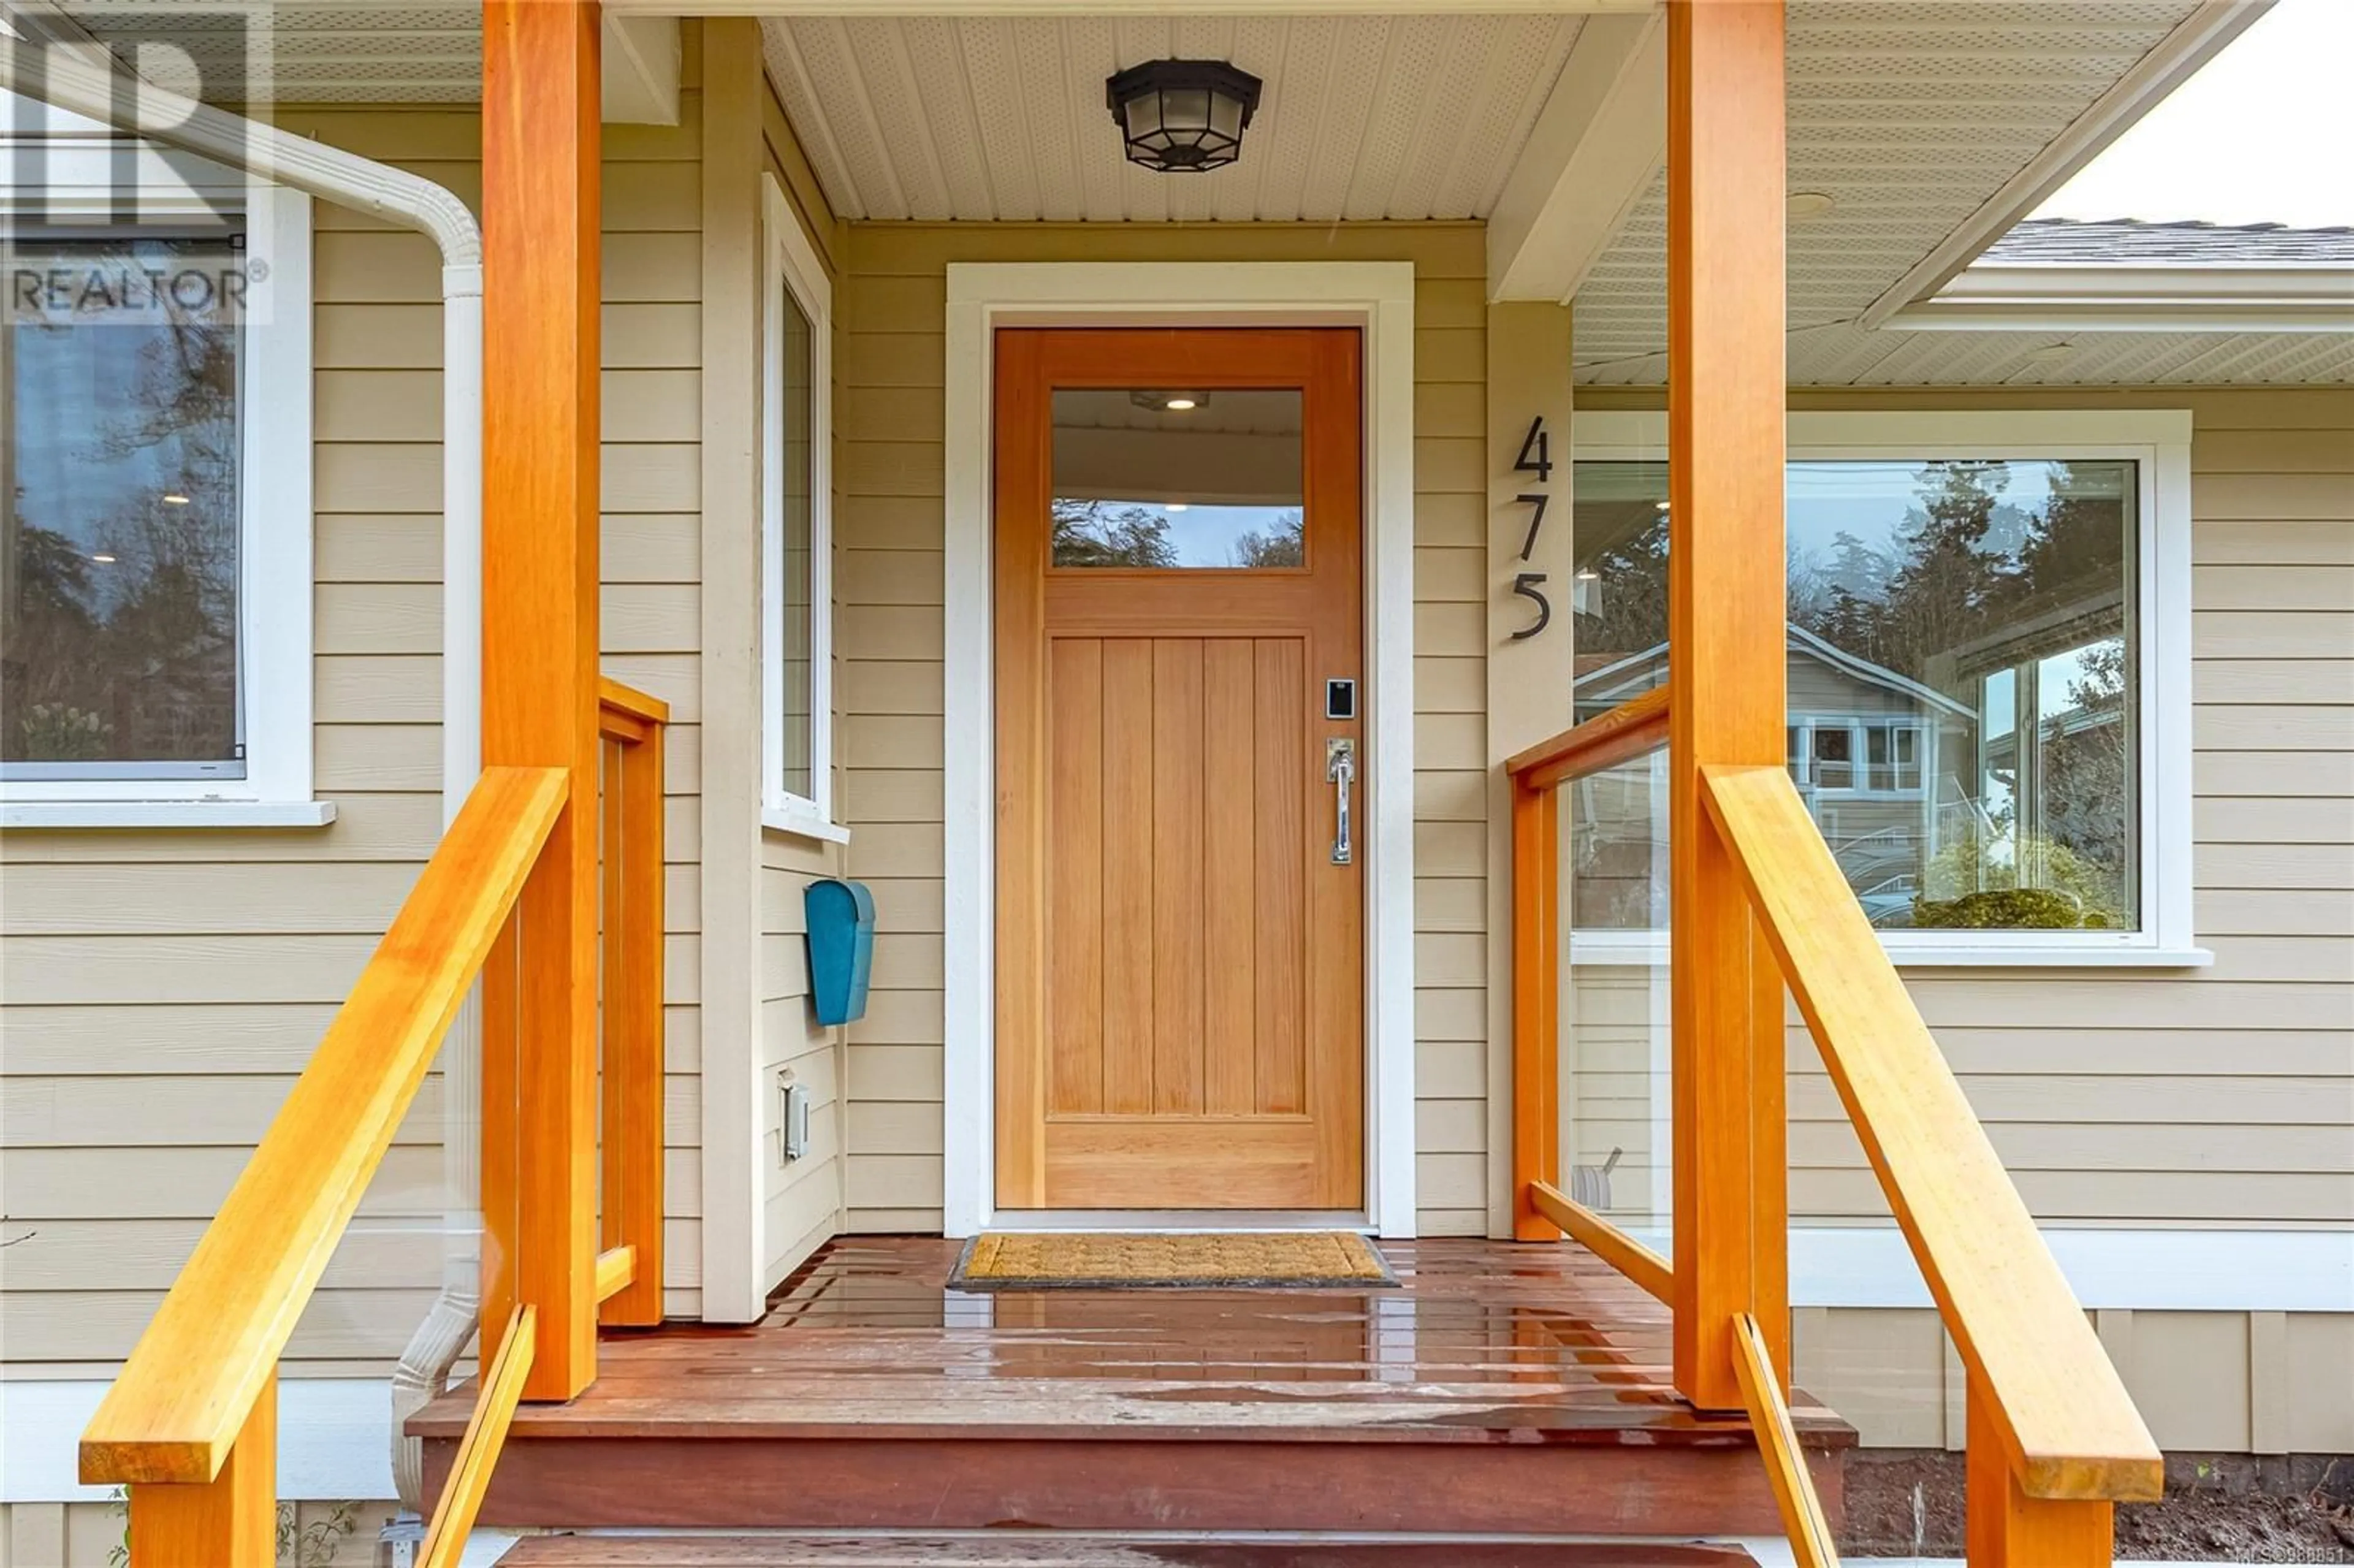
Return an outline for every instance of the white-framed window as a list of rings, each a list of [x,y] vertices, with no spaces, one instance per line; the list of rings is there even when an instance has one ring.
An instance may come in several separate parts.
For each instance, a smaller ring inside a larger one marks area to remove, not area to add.
[[[843,836],[832,821],[831,764],[831,285],[824,269],[774,176],[765,176],[762,393],[762,528],[764,825],[782,831],[834,839]]]
[[[2203,963],[2190,927],[2190,415],[2177,411],[1794,413],[1789,423],[1787,761],[1794,780],[1893,958],[1908,964]],[[1577,417],[1574,500],[1575,566],[1588,593],[1572,618],[1577,646],[1576,712],[1588,717],[1666,678],[1667,503],[1664,416],[1600,412]],[[1618,963],[1664,956],[1664,821],[1650,821],[1656,791],[1627,789],[1595,796],[1618,802],[1617,820],[1578,820],[1571,840],[1592,863],[1572,885],[1573,956]],[[1630,778],[1664,768],[1655,758],[1626,766]]]
[[[8,482],[0,514],[0,804],[21,824],[131,821],[148,804],[197,822],[208,808],[241,808],[244,821],[324,821],[312,800],[311,221],[309,198],[203,165],[141,157],[134,211],[118,214],[110,141],[48,111],[27,154],[39,186],[0,185],[0,273],[7,281],[0,329],[0,434]]]

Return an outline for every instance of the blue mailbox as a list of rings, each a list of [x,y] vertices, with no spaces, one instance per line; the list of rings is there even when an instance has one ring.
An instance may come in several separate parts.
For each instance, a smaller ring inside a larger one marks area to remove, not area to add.
[[[806,941],[811,988],[817,1020],[822,1024],[840,1024],[860,1019],[866,1010],[875,923],[875,905],[868,886],[858,881],[824,879],[811,882],[805,890]]]

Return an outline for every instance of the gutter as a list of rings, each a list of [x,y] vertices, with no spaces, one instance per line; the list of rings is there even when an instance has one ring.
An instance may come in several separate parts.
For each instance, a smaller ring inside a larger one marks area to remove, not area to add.
[[[1901,308],[1884,323],[1891,329],[1980,331],[2291,333],[2354,333],[2354,267],[2320,264],[2271,267],[2145,266],[2048,262],[2031,265],[1978,264],[1965,270],[1935,296]]]
[[[405,171],[203,104],[119,70],[102,51],[29,44],[0,32],[0,89],[62,109],[125,133],[189,152],[247,175],[421,232],[435,241],[442,255],[443,355],[443,597],[442,802],[445,827],[454,818],[481,768],[483,249],[480,224],[455,193]],[[445,1129],[445,1178],[455,1206],[446,1215],[444,1276],[440,1295],[393,1373],[392,1441],[395,1476],[403,1502],[414,1507],[421,1494],[419,1446],[402,1437],[405,1417],[446,1388],[451,1368],[475,1332],[481,1289],[480,1135],[478,1119],[461,1114]],[[440,1060],[451,1104],[464,1107],[480,1102],[480,993],[470,999],[447,1035]]]

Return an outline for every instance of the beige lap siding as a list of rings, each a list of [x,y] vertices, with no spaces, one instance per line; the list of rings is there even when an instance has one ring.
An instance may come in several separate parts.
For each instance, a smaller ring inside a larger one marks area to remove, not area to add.
[[[849,863],[876,891],[879,927],[872,1011],[851,1033],[848,1088],[849,1229],[877,1232],[938,1229],[942,1205],[942,565],[945,268],[950,260],[1411,260],[1416,267],[1416,875],[1422,917],[1416,943],[1419,1220],[1426,1234],[1481,1232],[1485,1227],[1484,1018],[1483,584],[1485,530],[1483,231],[1469,225],[1224,226],[851,225],[838,299],[837,359],[839,744],[854,835]]]
[[[761,1171],[763,1198],[761,1266],[764,1281],[779,1282],[843,1226],[843,1029],[817,1024],[805,949],[805,892],[811,880],[843,874],[847,852],[832,843],[769,831],[762,837],[759,882],[760,935],[758,950],[760,1009]],[[767,171],[786,191],[788,207],[838,291],[834,253],[838,228],[765,76],[759,82]],[[778,1088],[779,1072],[789,1072],[810,1097],[809,1141],[803,1155],[789,1163],[783,1159],[782,1097]],[[838,818],[846,786],[836,757],[831,783]]]
[[[4,1344],[12,1374],[100,1375],[129,1348],[318,1039],[440,833],[440,360],[438,255],[427,240],[323,203],[316,208],[316,761],[318,794],[337,804],[337,822],[312,832],[12,832],[0,842],[0,1168],[7,1206]],[[696,1311],[700,1258],[695,875],[698,741],[697,660],[698,100],[690,86],[683,127],[607,127],[604,550],[607,670],[673,705],[665,804],[669,836],[667,1304],[674,1314]],[[289,1352],[293,1372],[379,1371],[405,1342],[438,1284],[445,1192],[440,1136],[444,1100],[439,1076],[429,1081]],[[291,109],[279,117],[290,128],[415,170],[479,200],[479,126],[472,111]]]

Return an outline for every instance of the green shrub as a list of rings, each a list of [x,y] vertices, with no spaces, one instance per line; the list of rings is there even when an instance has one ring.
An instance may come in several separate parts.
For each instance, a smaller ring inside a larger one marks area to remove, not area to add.
[[[2006,928],[2065,928],[2108,924],[2095,912],[2084,910],[2072,895],[2053,889],[2013,887],[1970,893],[1950,900],[1914,899],[1914,925],[1919,927],[1952,929]]]
[[[2126,925],[2122,875],[2062,842],[2039,835],[1997,835],[1967,832],[1942,845],[1924,870],[1922,888],[1914,905],[1915,927],[1926,928],[2114,928]]]

